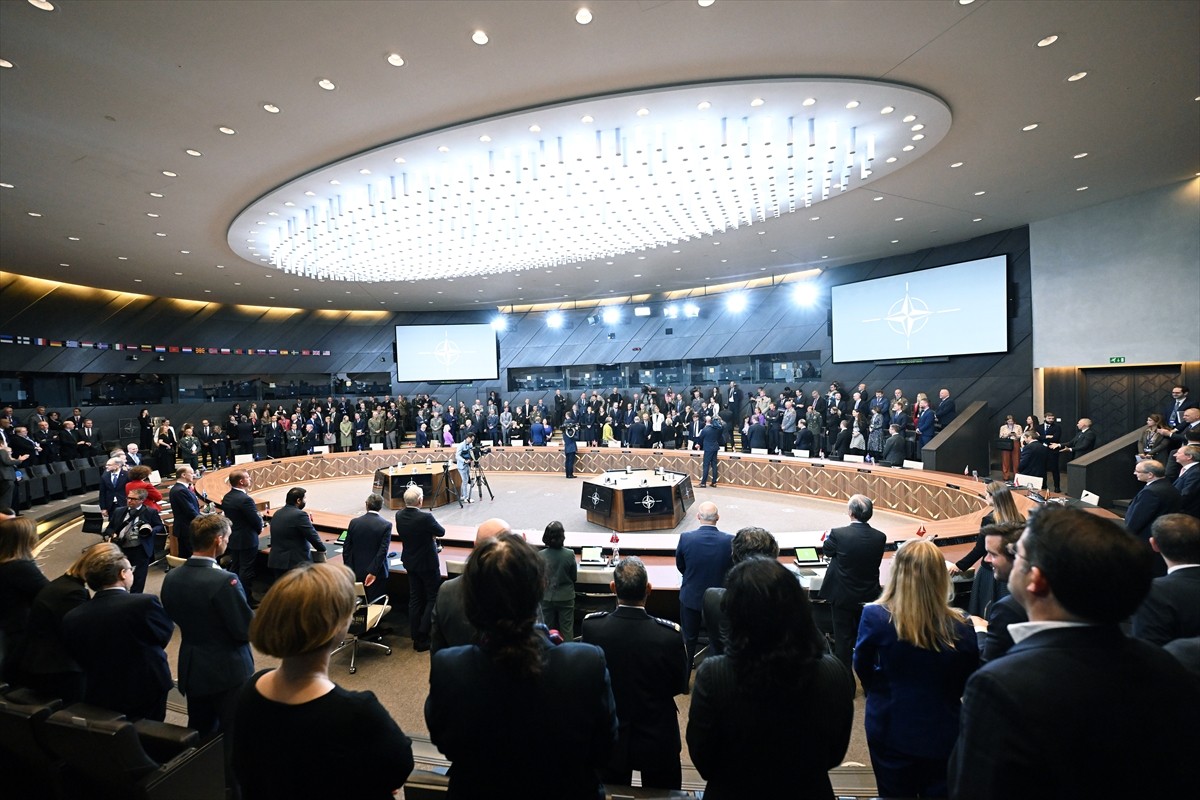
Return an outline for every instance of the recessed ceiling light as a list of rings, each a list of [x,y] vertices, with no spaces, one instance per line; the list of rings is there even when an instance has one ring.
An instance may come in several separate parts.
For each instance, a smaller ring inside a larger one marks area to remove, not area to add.
[[[836,238],[836,236],[834,235],[830,235],[826,238],[831,240]]]
[[[807,107],[814,105],[818,101],[814,98],[810,97],[802,101],[802,106]]]
[[[919,134],[915,134],[911,137],[913,141],[919,141],[924,139],[926,135],[922,134],[918,133]]]
[[[472,35],[471,38],[474,43],[481,46],[486,45],[489,41],[488,35],[483,30],[475,30]]]
[[[894,218],[894,220],[895,222],[899,222],[904,220],[904,217],[896,217],[898,218]]]
[[[218,131],[226,135],[233,135],[236,133],[235,129],[227,126],[219,126]]]
[[[180,253],[183,254],[190,254],[190,251],[188,250],[181,250]]]
[[[358,171],[360,175],[370,175],[372,171],[366,168],[363,168]]]
[[[337,179],[332,179],[329,181],[330,185],[340,185],[340,181]]]
[[[73,241],[80,241],[79,237],[72,236],[68,236],[68,240]]]
[[[644,108],[639,108],[636,112],[636,116],[643,117],[648,116],[650,112],[648,108],[642,107]]]
[[[955,162],[951,164],[950,163],[950,168],[957,168],[962,166],[964,162],[959,161],[961,162]]]
[[[891,239],[891,243],[896,244],[894,243],[899,243],[900,240],[896,239],[892,240]]]
[[[162,198],[165,196],[161,193],[155,192],[148,192],[149,196],[157,198]]]
[[[124,256],[117,256],[118,260],[126,261],[128,258]]]
[[[1079,186],[1081,187],[1077,187],[1076,192],[1088,190],[1087,189],[1090,187],[1086,186]]]
[[[820,257],[823,259],[828,259],[829,257],[828,255],[824,255]]]
[[[812,216],[811,218],[810,216],[810,221],[816,221],[820,219],[820,216]]]
[[[240,282],[234,282],[233,286],[240,286],[243,284]]]
[[[1088,156],[1088,152],[1080,152],[1082,153],[1078,153],[1073,156],[1074,159],[1080,159],[1084,158]]]
[[[917,115],[909,114],[902,118],[902,122],[907,123],[911,123],[917,119]]]
[[[59,266],[62,267],[68,267],[71,265],[68,263],[60,263]]]
[[[846,109],[854,109],[859,107],[860,103],[856,100],[852,100],[846,104]]]
[[[1037,42],[1037,47],[1046,47],[1053,44],[1060,38],[1056,35],[1050,35],[1042,39]]]
[[[911,127],[911,131],[915,132],[923,130],[925,126],[921,123],[917,123]]]
[[[263,105],[263,109],[269,113],[275,114],[280,113],[281,109],[277,106],[273,104],[268,103]]]
[[[1022,131],[1028,132],[1033,130],[1039,127],[1039,123],[1032,123],[1022,127]]]
[[[216,265],[215,265],[217,269],[225,269],[225,265],[218,264]]]
[[[976,222],[981,222],[983,218],[975,218],[971,221]]]
[[[184,151],[190,156],[195,157],[200,157],[203,155],[200,151],[193,149],[188,149]]]
[[[766,102],[761,98],[755,98],[751,100],[750,105],[753,107],[761,107]]]
[[[697,0],[697,4],[702,8],[706,8],[712,5],[716,0]]]
[[[873,201],[881,201],[885,198],[882,196],[877,196],[873,198]]]
[[[442,145],[437,148],[438,152],[446,153],[450,151],[449,147],[445,145]]]
[[[304,193],[306,196],[313,197],[315,196],[315,192],[313,192],[310,190]]]
[[[406,160],[402,157],[397,157],[394,159],[394,163],[399,164],[405,164]]]
[[[589,124],[594,122],[594,119],[592,115],[583,115],[581,118],[581,122],[585,124]]]
[[[964,6],[972,4],[975,0],[957,0],[958,4]]]
[[[39,9],[45,11],[52,11],[56,9],[53,3],[48,0],[29,0],[30,4]]]
[[[173,178],[178,176],[178,174],[172,171],[167,170],[163,170],[161,174],[165,175],[164,176]]]
[[[6,59],[0,58],[0,68],[10,69],[14,66],[12,62]]]
[[[576,21],[581,25],[585,25],[591,22],[593,18],[591,11],[588,8],[584,7],[578,10],[575,16]]]
[[[27,212],[28,215],[32,217],[42,217],[42,214],[37,212]]]
[[[892,106],[886,106],[881,109],[880,113],[883,115],[892,114],[896,109]]]
[[[147,216],[151,218],[157,218],[161,215],[151,212],[147,212],[146,215]]]
[[[976,196],[981,196],[985,194],[987,192],[983,191],[978,191],[973,194]]]
[[[914,145],[907,145],[902,148],[903,153],[904,152],[909,152],[915,149]]]
[[[177,276],[183,276],[183,273],[181,272],[175,272],[174,275]]]
[[[332,91],[336,89],[336,85],[330,80],[326,78],[322,78],[317,81],[317,85],[321,88],[328,91]]]
[[[712,107],[710,101],[701,101],[697,106],[697,110],[707,110]]]
[[[167,235],[166,233],[162,232],[157,232],[154,234],[158,237],[166,237]]]
[[[0,188],[4,188],[9,189],[15,188],[13,184],[5,182],[1,182],[3,183],[0,183]]]
[[[1080,80],[1087,76],[1088,73],[1085,71],[1081,71],[1071,75],[1067,79],[1068,82],[1075,82]]]
[[[529,132],[537,133],[541,131],[541,126],[537,124],[533,124],[529,126]]]
[[[387,62],[393,66],[398,67],[404,66],[405,62],[402,56],[396,53],[391,53],[386,58]]]

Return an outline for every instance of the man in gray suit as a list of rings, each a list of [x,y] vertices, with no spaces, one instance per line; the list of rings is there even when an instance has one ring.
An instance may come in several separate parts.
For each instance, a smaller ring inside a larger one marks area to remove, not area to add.
[[[432,616],[430,639],[432,654],[443,648],[475,643],[479,634],[466,617],[462,580],[460,576],[444,582],[438,592]],[[474,547],[478,548],[486,540],[498,536],[503,533],[511,533],[511,526],[501,518],[491,518],[480,524],[476,531]]]
[[[294,486],[287,493],[284,507],[273,514],[270,524],[271,540],[267,566],[280,575],[302,563],[312,561],[312,548],[323,553],[328,549],[317,533],[308,514],[304,512],[306,489]]]
[[[183,566],[166,573],[161,590],[161,599],[167,613],[179,628],[182,636],[178,660],[178,680],[180,689],[188,701],[188,726],[205,736],[229,729],[230,696],[252,675],[254,666],[249,644],[249,627],[253,614],[237,576],[220,568],[217,562],[226,549],[231,531],[229,520],[219,514],[202,514],[191,523],[193,554]]]

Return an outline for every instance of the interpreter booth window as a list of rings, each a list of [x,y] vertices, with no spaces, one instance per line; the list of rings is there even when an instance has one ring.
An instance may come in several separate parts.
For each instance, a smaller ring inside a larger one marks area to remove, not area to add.
[[[587,390],[608,388],[614,386],[625,386],[626,380],[623,367],[617,366],[604,366],[595,365],[588,367],[575,366],[567,369],[568,388],[575,390]]]
[[[508,391],[512,392],[527,391],[543,391],[567,388],[563,367],[528,367],[524,368],[508,368]]]

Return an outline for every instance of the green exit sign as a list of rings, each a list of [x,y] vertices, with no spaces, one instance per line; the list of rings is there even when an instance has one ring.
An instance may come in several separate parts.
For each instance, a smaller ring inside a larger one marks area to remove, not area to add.
[[[1110,357],[1109,362],[1111,364],[1122,364],[1126,361],[1125,357]]]

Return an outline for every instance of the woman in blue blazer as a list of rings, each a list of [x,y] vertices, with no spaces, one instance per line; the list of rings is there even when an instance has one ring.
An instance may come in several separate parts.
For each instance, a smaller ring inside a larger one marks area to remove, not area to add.
[[[949,605],[951,586],[947,564],[933,541],[915,540],[901,547],[893,561],[891,575],[880,599],[864,608],[852,664],[867,694],[865,723],[867,740],[880,797],[946,797],[947,763],[958,734],[961,699],[967,678],[979,667],[978,642],[973,628],[960,612]]]

